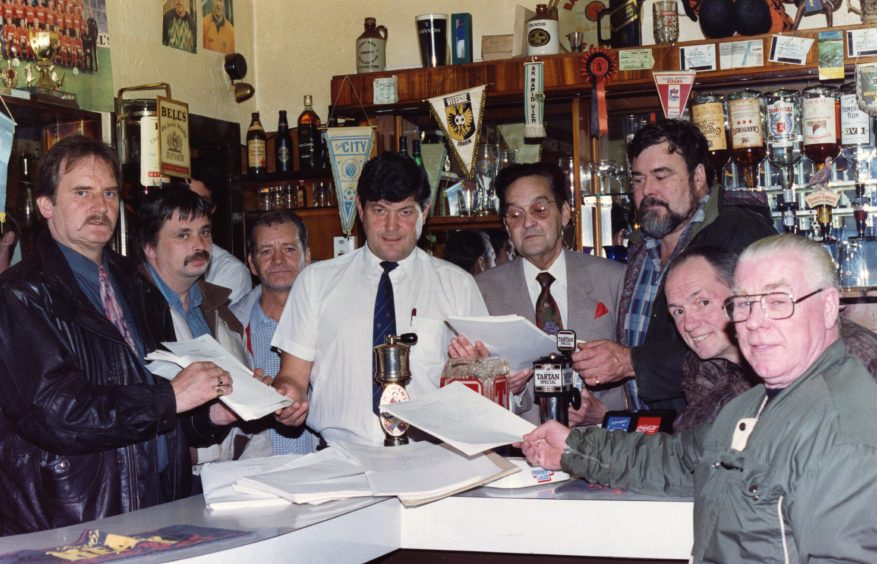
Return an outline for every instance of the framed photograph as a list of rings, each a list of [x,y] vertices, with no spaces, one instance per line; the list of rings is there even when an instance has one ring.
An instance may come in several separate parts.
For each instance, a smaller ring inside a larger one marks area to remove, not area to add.
[[[160,0],[162,4],[163,17],[162,26],[162,41],[163,45],[195,54],[197,50],[194,0]]]
[[[233,24],[233,0],[202,0],[202,47],[209,50],[216,51],[226,54],[231,54],[235,52],[235,34]]]

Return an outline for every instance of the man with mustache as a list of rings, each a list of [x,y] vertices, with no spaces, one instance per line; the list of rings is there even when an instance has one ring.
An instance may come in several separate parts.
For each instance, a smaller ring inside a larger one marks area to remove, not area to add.
[[[642,230],[642,238],[631,246],[616,330],[617,342],[606,340],[589,341],[573,354],[574,366],[588,385],[596,386],[624,380],[629,405],[632,409],[663,408],[681,411],[685,404],[680,383],[680,376],[686,350],[668,313],[663,287],[666,268],[670,261],[689,246],[713,244],[739,254],[750,242],[775,233],[767,202],[747,201],[751,193],[725,193],[721,186],[710,188],[707,183],[707,141],[695,125],[683,120],[665,120],[642,128],[629,143],[628,150],[634,189],[634,200]]]
[[[0,536],[65,526],[136,510],[191,495],[190,444],[208,444],[222,439],[234,417],[215,399],[232,391],[230,374],[211,363],[193,363],[170,382],[153,376],[145,369],[143,357],[173,336],[168,309],[155,287],[137,272],[136,263],[107,249],[119,216],[121,173],[115,151],[99,141],[73,135],[58,142],[40,161],[35,200],[48,228],[41,231],[32,254],[0,276],[0,435]]]
[[[250,224],[247,240],[248,262],[251,272],[258,277],[261,283],[230,308],[244,327],[248,351],[252,354],[255,366],[264,370],[265,375],[273,379],[280,367],[280,353],[270,345],[295,279],[310,262],[307,226],[299,216],[289,210],[275,210],[261,215]],[[303,425],[297,428],[276,425],[268,430],[274,454],[304,454],[314,451],[317,444],[317,437]]]
[[[243,340],[243,327],[228,307],[230,290],[207,282],[202,279],[211,259],[211,204],[184,185],[172,184],[146,195],[138,212],[138,243],[145,260],[144,270],[154,283],[169,306],[177,340],[186,340],[209,334],[230,353],[247,366],[251,364]],[[223,444],[198,450],[198,465],[212,460],[234,458],[233,447],[239,429],[235,428]],[[247,448],[260,449],[262,454],[270,454],[270,445],[266,436],[262,437]]]

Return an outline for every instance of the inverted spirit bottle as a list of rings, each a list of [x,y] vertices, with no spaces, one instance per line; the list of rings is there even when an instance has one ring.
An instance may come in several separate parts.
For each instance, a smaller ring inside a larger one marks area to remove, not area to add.
[[[840,151],[840,108],[839,91],[835,87],[819,85],[807,88],[802,91],[803,103],[803,116],[802,120],[803,140],[803,150],[805,155],[816,164],[818,170],[822,170],[829,158],[833,159],[837,157]]]
[[[766,146],[764,134],[764,100],[760,92],[747,89],[729,95],[729,117],[731,133],[732,156],[737,165],[743,169],[744,179],[747,188],[754,189],[758,184],[758,167],[760,163],[766,156]]]
[[[691,106],[691,115],[692,121],[700,130],[706,138],[708,143],[710,174],[708,179],[711,185],[722,180],[722,171],[730,156],[730,144],[728,138],[728,123],[725,97],[717,93],[705,93],[695,97]]]
[[[800,160],[802,156],[801,115],[801,95],[796,91],[781,89],[765,94],[767,123],[766,131],[767,135],[768,155],[771,162],[780,167],[783,172],[782,177],[782,184],[784,191],[793,185],[793,168]],[[789,204],[795,204],[794,199]]]

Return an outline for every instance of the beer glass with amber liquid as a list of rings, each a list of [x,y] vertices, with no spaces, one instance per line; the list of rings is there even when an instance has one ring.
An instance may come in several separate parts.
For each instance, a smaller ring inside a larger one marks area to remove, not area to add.
[[[709,181],[711,185],[721,180],[723,168],[730,158],[730,144],[728,138],[728,122],[725,97],[721,94],[715,93],[705,93],[696,96],[692,102],[691,109],[691,119],[708,141],[708,147]]]
[[[756,188],[758,184],[758,166],[765,157],[767,153],[764,132],[765,101],[760,92],[748,89],[733,93],[728,98],[729,116],[731,135],[732,158],[737,165],[742,168],[746,187],[752,189]]]
[[[766,110],[768,157],[770,161],[782,169],[782,187],[785,191],[791,188],[794,175],[793,168],[800,160],[802,156],[801,115],[801,96],[799,92],[786,89],[781,89],[765,94]]]
[[[806,88],[802,91],[803,107],[802,129],[803,133],[803,152],[817,166],[817,173],[825,167],[827,159],[833,159],[837,157],[840,151],[840,109],[839,92],[837,88],[829,86],[820,85]]]

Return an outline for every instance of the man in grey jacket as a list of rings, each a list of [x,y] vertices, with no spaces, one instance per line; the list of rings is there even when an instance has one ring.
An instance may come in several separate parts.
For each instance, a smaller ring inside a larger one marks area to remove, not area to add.
[[[862,364],[845,351],[839,328],[839,292],[832,262],[820,245],[793,235],[778,235],[756,242],[744,251],[736,268],[734,293],[723,304],[736,332],[741,351],[763,383],[739,396],[724,407],[713,422],[672,436],[664,434],[646,436],[593,429],[571,431],[551,421],[524,437],[523,449],[529,461],[547,468],[561,468],[594,482],[651,494],[694,496],[694,561],[731,562],[762,561],[780,562],[822,560],[871,562],[877,560],[877,515],[873,501],[877,495],[877,385]]]

